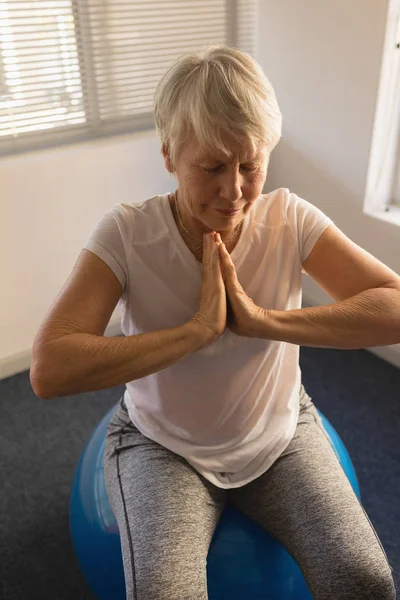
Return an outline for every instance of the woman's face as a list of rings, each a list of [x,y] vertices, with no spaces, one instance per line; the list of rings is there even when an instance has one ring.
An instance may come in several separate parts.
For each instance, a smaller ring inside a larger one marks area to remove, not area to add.
[[[186,223],[199,233],[210,231],[227,231],[238,226],[259,196],[262,192],[266,177],[270,154],[266,146],[259,149],[257,153],[253,155],[251,149],[233,142],[228,145],[233,154],[231,159],[217,151],[211,152],[202,151],[195,143],[187,144],[182,150],[178,159],[175,172],[178,182],[178,192],[179,210],[184,213]],[[168,155],[163,147],[166,166],[169,171],[173,172]],[[228,215],[218,211],[233,211],[237,211]]]

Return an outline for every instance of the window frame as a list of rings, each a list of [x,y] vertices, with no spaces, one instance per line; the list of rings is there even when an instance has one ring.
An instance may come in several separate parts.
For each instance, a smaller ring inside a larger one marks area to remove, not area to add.
[[[400,225],[400,0],[389,0],[387,16],[375,115],[370,151],[363,211],[364,213],[379,219]]]

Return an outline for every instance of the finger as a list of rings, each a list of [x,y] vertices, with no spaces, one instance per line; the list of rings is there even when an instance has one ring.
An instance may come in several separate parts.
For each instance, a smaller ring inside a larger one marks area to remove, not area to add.
[[[222,256],[226,258],[226,254],[230,260],[230,256],[226,249],[226,247],[219,233],[215,234],[217,235],[219,246],[224,252],[223,251]]]
[[[210,254],[209,241],[208,237],[205,233],[203,236],[203,250],[202,259],[203,265],[206,265],[209,261],[209,252]]]
[[[227,258],[231,261],[230,256],[228,252],[224,243],[222,241],[220,244],[221,251],[222,249],[222,254],[225,259]]]
[[[212,234],[210,238],[211,252],[210,261],[212,265],[214,270],[219,273],[222,273],[221,259],[219,249],[220,245],[216,238],[216,234]]]
[[[236,270],[229,253],[228,252],[224,243],[222,242],[219,246],[220,251],[220,255],[222,259],[223,263],[224,270],[225,270],[227,275],[232,279],[236,280]]]
[[[203,234],[203,262],[209,263],[213,259],[215,251],[214,237],[213,233]]]
[[[235,268],[223,243],[221,243],[219,247],[220,262],[222,275],[225,286],[229,292],[234,292],[238,285],[237,281],[236,272]]]
[[[234,264],[224,244],[220,243],[220,249],[221,263],[223,278],[226,287],[228,291],[232,293],[232,299],[238,293],[244,293],[243,287],[241,285],[238,279],[236,269]]]

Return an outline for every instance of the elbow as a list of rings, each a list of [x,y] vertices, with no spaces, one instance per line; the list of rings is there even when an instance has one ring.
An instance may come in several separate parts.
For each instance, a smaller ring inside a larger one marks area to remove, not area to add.
[[[29,376],[31,385],[33,391],[37,397],[44,400],[48,400],[52,399],[56,396],[50,393],[46,386],[42,378],[38,377],[36,371],[31,367]]]
[[[30,384],[36,396],[41,399],[48,400],[55,398],[56,396],[50,389],[50,385],[52,380],[48,363],[48,361],[44,360],[43,353],[35,345],[32,349],[32,355],[31,366],[29,374]]]
[[[31,386],[36,396],[43,400],[50,400],[66,396],[75,393],[69,384],[67,373],[62,369],[57,367],[57,361],[53,358],[47,357],[47,359],[33,359],[29,375]]]

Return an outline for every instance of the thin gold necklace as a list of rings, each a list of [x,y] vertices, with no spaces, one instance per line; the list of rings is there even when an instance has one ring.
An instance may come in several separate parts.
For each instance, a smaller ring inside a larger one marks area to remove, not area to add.
[[[185,232],[194,240],[199,244],[200,241],[200,246],[195,250],[198,251],[203,245],[203,240],[195,236],[190,232],[187,229],[184,225],[182,221],[178,206],[177,197],[177,192],[175,191],[173,195],[174,199],[175,208],[177,213],[179,223]],[[229,243],[234,239],[238,232],[240,232],[243,224],[243,220],[235,229],[231,237],[224,241],[225,247]]]

